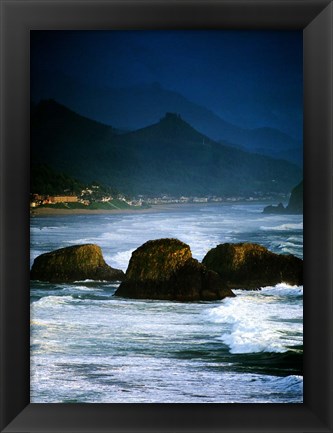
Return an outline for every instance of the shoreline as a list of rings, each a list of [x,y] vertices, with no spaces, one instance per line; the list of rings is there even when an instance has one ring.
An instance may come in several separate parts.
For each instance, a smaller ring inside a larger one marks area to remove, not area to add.
[[[184,210],[195,207],[205,207],[213,204],[211,203],[171,203],[169,204],[159,204],[153,205],[149,208],[139,209],[140,208],[122,209],[60,209],[48,207],[30,209],[30,217],[32,218],[36,217],[51,216],[82,215],[125,214],[143,214],[147,213],[170,212],[181,209]],[[215,205],[220,206],[252,204],[260,204],[264,207],[267,203],[271,203],[271,201],[253,201],[251,202],[243,201],[237,202],[226,202],[214,203]]]
[[[153,205],[149,208],[137,209],[96,209],[59,209],[47,207],[41,208],[35,208],[32,210],[30,210],[30,217],[33,218],[35,217],[50,216],[82,215],[117,214],[139,214],[159,212],[163,212],[172,211],[181,207],[189,206],[189,204],[163,204],[159,205]]]

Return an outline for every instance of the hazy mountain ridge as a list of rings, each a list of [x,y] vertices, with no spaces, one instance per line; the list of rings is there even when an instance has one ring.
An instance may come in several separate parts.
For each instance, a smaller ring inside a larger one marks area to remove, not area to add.
[[[242,146],[245,150],[291,161],[301,166],[302,162],[302,143],[276,129],[267,127],[252,129],[241,128],[226,121],[210,110],[191,101],[175,91],[165,89],[157,83],[121,88],[101,88],[77,81],[56,71],[52,82],[45,83],[43,76],[34,76],[32,83],[32,94],[35,99],[44,98],[54,98],[84,116],[114,127],[120,130],[136,130],[150,124],[156,123],[166,112],[177,112],[197,130],[216,141],[225,141],[237,147]]]
[[[95,180],[114,187],[127,194],[141,194],[154,195],[158,194],[185,195],[230,195],[263,191],[288,192],[302,177],[301,170],[294,165],[282,160],[275,160],[261,155],[257,155],[217,143],[196,130],[179,116],[169,113],[157,123],[133,132],[117,135],[111,127],[83,117],[53,101],[43,101],[33,110],[31,128],[32,162],[47,163],[55,169],[64,171],[84,181],[90,182]]]

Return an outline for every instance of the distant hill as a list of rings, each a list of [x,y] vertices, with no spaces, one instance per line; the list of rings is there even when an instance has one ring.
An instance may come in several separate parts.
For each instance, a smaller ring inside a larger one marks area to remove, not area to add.
[[[95,120],[122,130],[135,130],[157,122],[167,112],[174,112],[181,113],[183,119],[189,123],[197,130],[216,141],[227,142],[231,145],[240,146],[245,150],[287,160],[302,166],[302,143],[275,128],[263,128],[251,129],[241,128],[226,121],[210,110],[193,102],[176,92],[165,89],[157,83],[121,88],[98,88],[71,78],[55,71],[53,80],[45,82],[43,74],[32,76],[32,96],[37,100],[41,98],[54,98],[76,112]]]
[[[135,194],[158,195],[163,194],[178,195],[231,195],[258,192],[288,192],[302,177],[301,169],[288,162],[250,153],[236,148],[215,142],[195,129],[178,115],[170,113],[153,125],[132,132],[119,135],[113,128],[81,116],[54,101],[49,100],[40,103],[32,110],[31,125],[31,137],[32,161],[36,163],[46,163],[55,169],[63,171],[86,182],[97,180],[106,185],[110,185],[127,194]]]
[[[45,164],[31,164],[31,179],[30,192],[43,195],[60,195],[67,191],[72,194],[77,194],[81,192],[85,187],[85,185],[77,179],[75,179],[65,173],[57,172],[47,165]]]
[[[235,135],[229,138],[233,138],[235,143],[239,142],[239,143],[243,144],[244,148],[253,152],[273,157],[279,159],[284,159],[302,166],[303,162],[303,148],[302,143],[292,138],[288,135],[274,128],[265,127],[242,131]]]
[[[62,195],[66,194],[73,195],[80,195],[84,189],[98,187],[94,192],[93,199],[99,199],[106,195],[118,196],[120,192],[110,186],[101,185],[98,181],[93,181],[88,184],[63,172],[56,171],[46,164],[40,163],[31,163],[31,179],[30,192],[35,194],[46,195]]]

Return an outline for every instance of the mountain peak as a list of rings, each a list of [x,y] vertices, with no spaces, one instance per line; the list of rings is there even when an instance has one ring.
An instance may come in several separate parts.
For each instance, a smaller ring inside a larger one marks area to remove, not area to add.
[[[158,124],[159,125],[165,130],[169,129],[170,130],[184,130],[189,130],[194,131],[198,134],[201,134],[191,126],[188,122],[183,119],[179,113],[171,112],[166,112],[164,116],[160,120]]]
[[[143,131],[147,130],[152,131],[160,137],[166,137],[179,140],[180,139],[191,141],[202,141],[204,135],[199,132],[183,119],[179,113],[171,112],[166,112],[159,122],[153,125],[146,127]]]
[[[95,179],[104,184],[118,189],[127,194],[143,194],[154,196],[165,194],[177,196],[211,195],[224,196],[272,192],[286,192],[300,180],[300,169],[289,163],[240,151],[234,148],[220,145],[197,131],[178,114],[166,110],[166,114],[159,122],[136,131],[120,135],[114,134],[111,128],[68,111],[42,110],[32,118],[31,131],[32,161],[36,163],[46,163],[57,171],[65,172],[90,184]],[[55,102],[49,101],[44,104],[61,109]]]
[[[182,116],[178,113],[168,112],[166,112],[164,117],[160,119],[160,122],[164,122],[173,123],[177,122],[178,123],[183,123],[188,124],[180,117]]]
[[[86,117],[71,109],[54,99],[50,98],[48,99],[39,100],[38,104],[31,106],[31,117],[33,122],[38,122],[42,123],[46,121],[54,123],[74,122],[78,125],[85,125],[89,123],[95,127],[102,127],[106,132],[106,130],[115,135],[115,129],[110,125],[106,125],[102,123]]]

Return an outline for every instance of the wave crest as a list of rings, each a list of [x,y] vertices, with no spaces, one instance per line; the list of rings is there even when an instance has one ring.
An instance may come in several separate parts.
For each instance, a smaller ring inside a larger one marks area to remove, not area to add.
[[[267,352],[285,352],[294,346],[302,345],[303,327],[303,312],[298,303],[290,302],[290,297],[300,297],[303,293],[303,287],[291,286],[284,284],[279,284],[274,287],[266,287],[259,291],[252,292],[236,291],[236,298],[229,298],[222,301],[221,305],[208,310],[208,320],[219,326],[221,330],[220,340],[229,347],[232,354]]]

